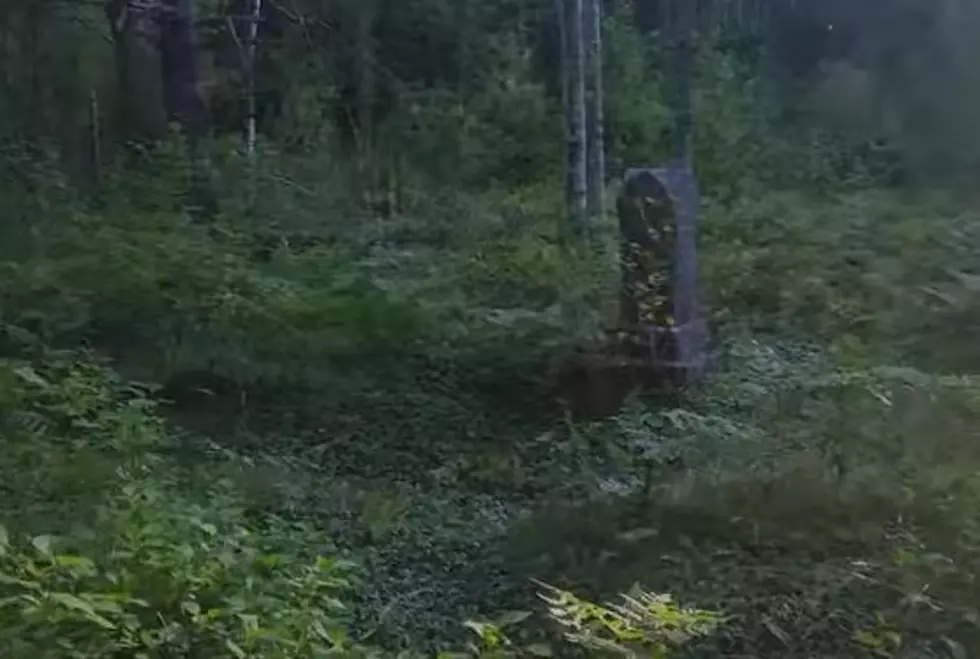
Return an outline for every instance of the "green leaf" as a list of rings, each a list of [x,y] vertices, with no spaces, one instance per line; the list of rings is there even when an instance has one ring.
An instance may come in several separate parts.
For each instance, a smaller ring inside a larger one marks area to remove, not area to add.
[[[767,630],[786,647],[790,647],[792,639],[789,634],[778,625],[772,619],[767,616],[763,616],[762,623]]]
[[[58,555],[54,557],[54,562],[59,566],[68,568],[89,574],[93,572],[95,568],[94,563],[89,559],[81,556],[71,555]]]
[[[980,611],[969,609],[962,614],[963,621],[975,627],[980,628]]]
[[[655,529],[643,528],[637,528],[618,534],[617,539],[626,543],[635,543],[655,537],[659,535],[659,531]]]
[[[214,536],[219,532],[216,526],[210,523],[200,522],[198,526],[206,535],[210,536]]]
[[[36,551],[43,556],[48,558],[52,557],[52,545],[54,541],[53,536],[47,535],[40,535],[32,538],[32,544]]]
[[[496,620],[496,624],[500,627],[504,627],[520,623],[528,618],[533,614],[529,611],[508,611],[500,615]]]
[[[200,605],[196,602],[188,600],[181,603],[180,607],[182,611],[193,618],[199,617],[201,610]]]
[[[23,599],[19,596],[13,596],[11,597],[0,598],[0,610],[13,605],[19,604]]]
[[[483,638],[487,631],[492,626],[485,623],[474,621],[468,621],[463,622],[463,625],[475,633],[478,637]]]
[[[37,591],[42,590],[38,583],[22,579],[0,572],[0,584],[15,585],[27,589]]]
[[[52,593],[50,596],[51,600],[60,604],[66,608],[80,612],[88,619],[97,624],[105,629],[113,630],[117,628],[111,621],[98,614],[92,604],[74,595],[67,593]]]
[[[949,650],[952,659],[968,659],[968,653],[964,646],[960,643],[947,637],[943,637],[942,640]]]
[[[28,366],[24,366],[14,370],[14,373],[22,380],[30,384],[41,387],[46,387],[48,384],[34,369]]]
[[[155,635],[150,630],[141,629],[138,633],[139,641],[147,648],[153,648],[158,647],[159,643]]]
[[[246,631],[259,629],[259,617],[254,614],[237,614],[237,616],[242,623]]]
[[[972,293],[980,292],[980,276],[964,272],[955,271],[950,273],[959,280],[964,289]]]
[[[0,525],[0,557],[5,556],[9,547],[9,535],[6,528],[2,525]]]
[[[543,643],[535,643],[527,646],[526,650],[531,654],[538,657],[553,657],[553,651],[550,645]]]
[[[232,654],[232,655],[238,659],[246,659],[247,655],[244,649],[243,649],[233,641],[228,638],[225,642],[226,647]]]
[[[282,556],[278,554],[266,554],[256,559],[256,565],[266,568],[270,568],[280,566],[283,562]]]

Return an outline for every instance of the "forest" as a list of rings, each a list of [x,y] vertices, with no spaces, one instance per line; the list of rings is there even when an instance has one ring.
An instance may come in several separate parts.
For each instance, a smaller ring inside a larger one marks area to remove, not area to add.
[[[0,34],[0,655],[5,659],[189,659],[655,657],[966,659],[980,655],[980,373],[980,242],[980,3],[964,0],[1,0]]]

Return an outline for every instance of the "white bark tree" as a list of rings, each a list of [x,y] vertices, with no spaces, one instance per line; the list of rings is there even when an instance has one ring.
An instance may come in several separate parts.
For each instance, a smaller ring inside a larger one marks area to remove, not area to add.
[[[247,106],[246,131],[246,154],[250,159],[254,159],[256,149],[257,131],[257,114],[255,88],[256,84],[256,60],[258,44],[259,28],[262,12],[262,0],[252,0],[247,39],[247,67],[246,80],[247,84],[246,97]]]

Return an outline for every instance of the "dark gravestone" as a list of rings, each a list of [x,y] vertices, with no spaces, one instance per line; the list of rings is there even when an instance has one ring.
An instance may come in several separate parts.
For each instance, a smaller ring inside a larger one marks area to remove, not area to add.
[[[630,352],[644,371],[643,381],[675,385],[686,384],[704,371],[708,356],[708,331],[700,310],[698,277],[697,226],[699,195],[694,175],[689,166],[682,163],[656,169],[632,169],[627,171],[623,190],[617,202],[621,237],[622,275],[620,305],[620,330],[628,342]]]
[[[691,162],[693,123],[692,72],[694,63],[696,0],[663,0],[664,23],[668,37],[670,100],[674,162],[659,169],[633,169],[626,171],[624,188],[617,202],[620,225],[622,270],[619,325],[613,341],[586,349],[564,366],[559,376],[562,397],[573,412],[585,416],[604,416],[616,412],[626,397],[637,389],[670,390],[691,382],[704,372],[709,362],[708,330],[700,309],[698,275],[697,228],[699,193]]]

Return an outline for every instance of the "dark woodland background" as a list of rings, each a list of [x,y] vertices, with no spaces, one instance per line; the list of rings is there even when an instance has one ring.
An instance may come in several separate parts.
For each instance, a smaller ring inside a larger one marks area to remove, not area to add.
[[[974,186],[980,173],[980,6],[966,0],[703,0],[697,3],[692,57],[693,161],[702,196],[698,249],[704,301],[718,355],[704,380],[670,396],[645,394],[616,372],[593,372],[583,357],[615,320],[619,281],[614,203],[626,168],[662,165],[673,153],[676,84],[666,0],[314,0],[240,1],[4,0],[0,11],[0,655],[16,658],[578,657],[970,657],[980,652],[980,479],[980,382],[980,223]],[[570,65],[562,11],[600,11],[604,175],[585,241],[569,172],[577,137],[568,125]]]

